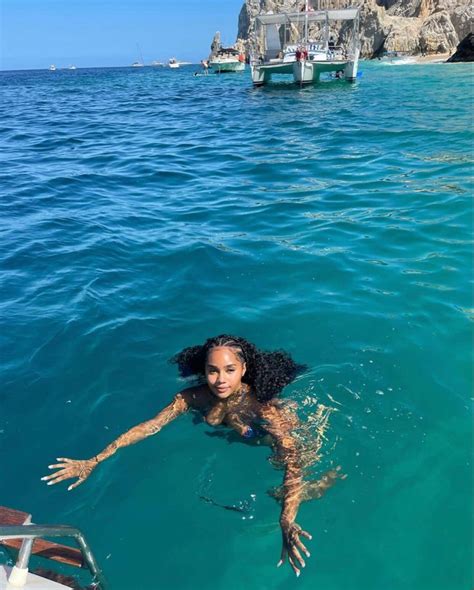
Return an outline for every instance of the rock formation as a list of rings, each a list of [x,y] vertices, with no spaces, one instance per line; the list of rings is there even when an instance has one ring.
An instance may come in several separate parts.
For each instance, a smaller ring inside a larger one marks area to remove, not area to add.
[[[210,57],[216,55],[218,51],[221,47],[221,36],[220,32],[216,32],[213,38],[211,45],[211,52]]]
[[[385,51],[395,51],[411,54],[442,53],[454,51],[460,40],[465,38],[472,30],[472,26],[474,10],[471,0],[352,0],[313,0],[313,8],[340,8],[351,5],[361,7],[360,36],[362,57],[373,57]],[[248,44],[254,17],[260,12],[299,11],[304,4],[304,0],[246,0],[240,12],[238,24],[238,39]],[[343,41],[344,29],[339,42]]]
[[[456,52],[446,61],[451,62],[470,62],[474,61],[474,33],[471,32],[462,40],[458,46]]]

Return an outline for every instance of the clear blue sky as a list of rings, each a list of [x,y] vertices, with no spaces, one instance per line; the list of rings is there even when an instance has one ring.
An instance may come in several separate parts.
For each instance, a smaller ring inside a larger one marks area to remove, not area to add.
[[[238,16],[244,0],[12,0],[0,0],[0,70],[46,68],[53,63],[58,67],[65,67],[72,63],[78,67],[129,65],[138,58],[137,42],[140,47],[145,63],[155,60],[165,61],[174,56],[181,60],[197,62],[208,55],[213,35],[217,31],[221,32],[223,42],[230,44],[235,42],[237,32]]]

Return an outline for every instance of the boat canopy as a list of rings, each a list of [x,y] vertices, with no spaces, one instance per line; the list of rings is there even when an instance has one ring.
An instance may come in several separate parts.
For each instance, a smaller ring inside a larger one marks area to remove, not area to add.
[[[307,20],[308,23],[315,22],[334,21],[355,20],[358,16],[359,12],[359,8],[349,8],[347,9],[311,11],[305,12],[268,14],[258,15],[256,18],[259,24],[266,25],[275,25],[284,24],[289,22],[294,23],[300,23]]]
[[[234,47],[222,47],[218,50],[218,54],[229,54],[238,55],[241,53]]]

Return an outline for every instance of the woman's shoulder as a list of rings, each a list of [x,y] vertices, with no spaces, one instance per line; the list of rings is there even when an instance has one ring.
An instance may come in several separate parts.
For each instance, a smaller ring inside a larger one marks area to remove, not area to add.
[[[198,385],[189,387],[178,392],[175,397],[178,398],[184,399],[190,407],[199,407],[206,404],[209,400],[211,396],[209,389],[206,385]]]

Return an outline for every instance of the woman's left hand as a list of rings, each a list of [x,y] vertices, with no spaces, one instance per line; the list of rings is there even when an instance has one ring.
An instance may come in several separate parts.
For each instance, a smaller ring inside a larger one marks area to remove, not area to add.
[[[300,576],[300,568],[306,565],[302,556],[302,552],[306,557],[310,557],[310,553],[300,539],[300,535],[310,540],[312,539],[311,535],[294,522],[281,522],[281,526],[283,543],[281,558],[277,565],[278,568],[282,565],[287,557],[292,568],[297,576]]]

